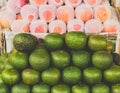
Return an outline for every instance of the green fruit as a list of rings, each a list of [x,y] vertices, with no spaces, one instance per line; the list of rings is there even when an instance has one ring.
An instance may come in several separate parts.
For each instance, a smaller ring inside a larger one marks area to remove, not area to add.
[[[29,85],[33,85],[39,82],[40,80],[40,73],[38,71],[31,69],[27,69],[29,68],[25,69],[22,71],[22,79],[24,83]]]
[[[109,87],[105,84],[97,84],[93,86],[92,89],[92,93],[110,93],[110,91]]]
[[[30,52],[31,51],[36,47],[37,43],[37,39],[34,35],[26,33],[18,33],[20,34],[16,34],[13,39],[13,45],[15,49],[19,51]]]
[[[78,85],[79,84],[72,86],[72,93],[90,93],[90,89],[89,86],[88,86],[84,84],[80,84]]]
[[[63,50],[58,50],[51,52],[52,60],[54,66],[61,69],[69,65],[70,63],[70,57],[69,53]]]
[[[9,60],[11,64],[15,69],[19,69],[20,70],[24,69],[28,66],[29,58],[27,54],[22,52],[17,51],[17,52],[11,54],[9,58]]]
[[[5,84],[1,83],[0,84],[0,93],[9,93],[9,89],[8,88]]]
[[[17,84],[13,86],[12,85],[11,92],[12,93],[30,93],[30,87],[28,85],[24,84]]]
[[[50,93],[50,87],[48,85],[44,84],[37,84],[33,86],[32,89],[32,93]]]
[[[58,84],[60,85],[56,85],[52,87],[51,92],[52,93],[71,93],[70,90],[69,86],[68,86],[64,84]]]
[[[50,50],[56,50],[62,48],[62,47],[64,43],[64,39],[62,35],[57,33],[51,33],[47,35],[46,34],[44,41],[45,47]]]
[[[60,75],[60,71],[56,68],[48,68],[48,69],[43,71],[41,77],[43,82],[49,85],[54,85],[58,83],[60,79],[61,73]]]
[[[107,41],[107,50],[112,51],[110,52],[114,52],[115,51],[115,47],[113,42],[111,41]]]
[[[115,64],[119,66],[120,66],[120,55],[116,53],[111,54],[113,55],[113,59]]]
[[[116,84],[112,86],[112,92],[110,93],[120,93],[120,84]]]
[[[111,67],[111,66],[113,62],[113,58],[111,54],[109,52],[105,51],[99,51],[95,52],[92,56],[92,62],[94,66],[102,70],[106,69],[110,67]]]
[[[64,82],[70,84],[75,84],[79,82],[81,78],[82,74],[81,76],[81,70],[78,68],[74,66],[68,66],[70,67],[66,67],[62,72],[62,77]]]
[[[14,69],[5,69],[4,71],[3,69],[2,75],[2,79],[4,82],[5,83],[11,85],[18,83],[20,78],[20,75],[18,71]]]
[[[65,40],[66,44],[70,49],[81,50],[86,48],[87,41],[87,37],[85,33],[81,32],[68,32],[65,37]]]
[[[44,70],[49,67],[50,63],[50,56],[46,50],[36,50],[34,51],[30,54],[29,61],[30,64],[33,69],[40,71]]]
[[[90,36],[88,42],[88,47],[93,51],[106,50],[107,48],[107,39],[105,37],[98,35],[92,35],[94,36]]]
[[[110,68],[105,70],[104,73],[104,78],[107,82],[111,83],[115,83],[120,82],[120,67],[118,66],[114,66]]]
[[[95,84],[101,82],[102,78],[102,72],[98,69],[94,67],[89,67],[83,70],[83,77],[84,81],[88,83],[89,84]]]
[[[72,61],[74,65],[81,68],[82,69],[88,66],[90,62],[90,53],[86,51],[82,50],[84,51],[74,51],[72,54]]]
[[[2,79],[2,75],[0,73],[0,84],[3,83],[4,83]]]

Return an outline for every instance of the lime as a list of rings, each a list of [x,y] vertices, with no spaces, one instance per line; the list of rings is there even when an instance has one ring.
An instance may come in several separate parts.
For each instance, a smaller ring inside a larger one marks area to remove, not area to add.
[[[52,51],[51,53],[53,65],[56,67],[61,69],[69,65],[70,63],[70,57],[69,53],[63,50],[55,50],[57,51]]]
[[[75,84],[80,81],[82,74],[81,75],[81,71],[78,67],[72,66],[68,66],[70,67],[66,67],[62,72],[62,77],[64,82],[70,84]]]

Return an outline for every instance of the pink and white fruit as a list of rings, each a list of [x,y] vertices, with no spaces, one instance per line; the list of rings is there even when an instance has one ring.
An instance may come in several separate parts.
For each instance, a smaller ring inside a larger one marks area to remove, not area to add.
[[[4,10],[6,11],[1,11],[0,14],[0,23],[2,28],[9,28],[12,22],[16,19],[16,15],[12,10],[8,9]]]
[[[33,5],[26,5],[22,7],[20,13],[22,17],[22,19],[27,20],[30,22],[31,22],[38,19],[38,8]]]
[[[92,7],[99,6],[102,2],[102,0],[84,0],[84,3],[91,6]]]
[[[29,22],[25,20],[16,20],[12,22],[11,26],[11,30],[14,32],[29,32]]]
[[[33,21],[30,25],[30,32],[39,33],[46,33],[48,28],[47,27],[47,23],[43,20],[35,20],[37,21]]]
[[[69,21],[67,25],[68,32],[73,31],[79,31],[84,32],[84,22],[82,20],[76,19],[72,19],[74,20]]]
[[[57,19],[64,21],[66,23],[71,20],[74,19],[75,13],[74,15],[74,10],[72,6],[66,5],[67,6],[62,6],[57,9]]]
[[[47,3],[47,0],[29,0],[30,4],[33,5],[37,6],[38,7],[41,5],[43,5]]]
[[[118,20],[114,19],[108,19],[110,20],[106,20],[103,24],[103,32],[113,33],[117,33],[115,32],[119,31],[120,27],[120,22],[119,24]]]
[[[16,14],[20,12],[21,7],[22,7],[27,4],[26,1],[27,0],[8,0],[7,5],[7,7],[13,10]]]
[[[76,7],[81,4],[82,0],[65,0],[65,4],[68,5],[72,5],[70,6]]]
[[[57,7],[62,6],[64,4],[64,0],[48,0],[48,3],[52,5],[55,5]]]
[[[79,5],[81,6],[76,7],[75,12],[77,20],[78,19],[83,20],[81,21],[85,22],[93,18],[93,12],[92,8],[88,5],[84,4]]]
[[[99,33],[103,30],[103,26],[101,22],[99,20],[95,19],[92,19],[90,20],[85,23],[85,33]]]
[[[62,34],[66,32],[66,25],[64,21],[60,20],[54,20],[50,22],[49,25],[49,32],[52,33],[58,33]]]
[[[41,20],[46,20],[44,21],[49,22],[55,19],[56,15],[56,10],[57,8],[53,5],[41,5],[39,8],[39,16]]]

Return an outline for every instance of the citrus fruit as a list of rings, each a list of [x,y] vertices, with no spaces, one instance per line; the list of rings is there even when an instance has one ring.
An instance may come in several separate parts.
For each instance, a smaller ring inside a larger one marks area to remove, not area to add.
[[[15,84],[17,85],[13,85],[11,89],[11,93],[30,93],[30,86],[29,86],[25,84]]]
[[[112,87],[112,92],[110,93],[119,93],[120,91],[120,84],[114,84]]]
[[[27,54],[22,52],[17,51],[17,52],[11,54],[9,58],[10,64],[16,69],[21,69],[19,70],[24,69],[28,66],[29,58]]]
[[[33,85],[39,82],[40,80],[40,73],[37,71],[33,69],[31,69],[27,68],[23,70],[22,73],[22,79],[24,83],[29,85]]]
[[[98,35],[91,35],[88,40],[88,47],[93,51],[106,50],[107,48],[107,39],[105,37]]]
[[[45,47],[50,50],[56,50],[62,48],[62,47],[64,43],[64,39],[62,35],[57,33],[51,33],[47,35],[46,34],[44,41]]]
[[[116,83],[120,81],[120,67],[118,66],[114,66],[108,69],[104,70],[104,78],[107,82],[112,83]]]
[[[70,49],[81,50],[85,48],[87,43],[87,37],[85,33],[81,32],[77,32],[73,31],[75,32],[71,31],[73,32],[68,32],[65,37],[65,42],[66,44]]]
[[[62,72],[62,77],[64,82],[68,84],[75,84],[80,81],[80,80],[82,76],[81,71],[78,67],[72,66],[68,66],[70,67],[66,67]]]
[[[89,68],[85,68],[83,71],[83,77],[84,81],[88,83],[89,84],[95,84],[101,82],[102,78],[102,72],[98,69],[94,67],[88,67]]]
[[[70,91],[70,87],[64,84],[60,84],[53,86],[51,89],[51,93],[72,93]]]
[[[88,52],[84,50],[80,51],[73,51],[72,54],[72,61],[74,65],[82,69],[86,67],[87,67],[90,62],[90,58],[91,60],[90,56],[91,57],[89,52]]]
[[[2,79],[4,82],[5,83],[9,85],[12,85],[18,83],[20,79],[20,74],[17,70],[13,69],[5,69],[4,71],[3,69],[2,75]]]
[[[5,84],[1,83],[0,84],[0,93],[9,93],[9,89],[8,88]]]
[[[92,62],[94,66],[98,68],[103,70],[108,68],[111,67],[111,66],[113,62],[113,58],[111,54],[107,51],[96,51],[98,52],[94,52],[94,54],[92,56]]]
[[[50,93],[50,87],[46,84],[37,84],[33,86],[32,89],[32,93]]]
[[[57,51],[52,51],[51,54],[52,58],[51,56],[52,60],[52,62],[54,66],[61,69],[69,65],[70,63],[70,57],[69,53],[63,50],[55,50]]]
[[[105,84],[97,84],[93,86],[92,89],[92,93],[110,93],[110,89],[109,86],[108,86]]]
[[[82,84],[76,84],[78,85],[73,85],[72,88],[72,93],[90,93],[90,87],[88,85]]]
[[[49,85],[54,85],[58,83],[60,79],[61,74],[59,70],[56,68],[48,68],[48,69],[43,71],[41,77],[43,82]]]

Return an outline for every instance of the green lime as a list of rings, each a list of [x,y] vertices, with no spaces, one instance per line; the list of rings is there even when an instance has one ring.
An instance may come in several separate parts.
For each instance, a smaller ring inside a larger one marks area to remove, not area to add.
[[[112,56],[108,51],[99,51],[95,52],[92,56],[92,62],[94,66],[102,70],[106,69],[112,66],[113,61],[113,57]]]
[[[74,65],[82,69],[87,67],[89,64],[91,60],[90,61],[91,58],[89,57],[91,57],[89,52],[82,50],[84,51],[73,51],[72,54],[72,61]]]
[[[61,69],[69,65],[70,63],[70,57],[69,53],[63,50],[58,50],[51,52],[52,60],[54,66]]]
[[[72,88],[72,93],[90,93],[90,87],[88,85],[82,84],[76,84],[78,85],[73,85]]]
[[[101,70],[98,69],[94,67],[87,67],[89,68],[85,68],[83,71],[83,77],[84,81],[88,83],[89,84],[95,84],[101,82],[102,78],[102,74]]]
[[[54,68],[48,68],[48,69],[43,71],[41,77],[43,82],[49,85],[54,85],[58,83],[60,79],[61,75],[60,71],[58,70],[60,69]]]
[[[50,93],[50,87],[46,84],[37,84],[33,86],[32,89],[32,93]]]
[[[81,71],[78,67],[72,66],[68,66],[70,67],[66,67],[62,72],[62,77],[64,82],[70,84],[75,84],[79,82],[82,76]]]
[[[0,84],[0,93],[9,93],[9,89],[8,88],[5,84],[1,83]]]
[[[25,84],[15,84],[17,85],[13,85],[11,89],[11,93],[30,93],[30,86],[29,86]]]
[[[56,50],[62,48],[64,43],[64,39],[62,35],[57,33],[51,33],[47,35],[46,34],[44,41],[45,47],[50,50]]]
[[[88,44],[89,48],[93,51],[106,50],[107,48],[107,40],[104,36],[98,35],[91,35],[88,40]]]
[[[120,93],[120,84],[114,84],[112,87],[112,92],[110,93]]]
[[[33,85],[39,82],[40,80],[40,73],[37,71],[33,69],[31,69],[27,68],[23,70],[22,73],[22,79],[24,83],[29,85]]]
[[[4,71],[3,69],[2,75],[2,79],[4,82],[5,83],[9,85],[12,85],[18,83],[20,79],[20,74],[17,70],[13,69],[5,69]]]
[[[108,85],[104,84],[97,84],[93,86],[92,89],[92,93],[110,93],[110,89]]]
[[[70,87],[64,84],[60,84],[53,86],[51,89],[51,93],[72,93],[70,91]]]
[[[68,32],[65,37],[65,40],[66,44],[70,49],[81,50],[85,48],[86,48],[87,41],[87,37],[85,33],[81,32],[77,32],[73,31],[75,32]]]

